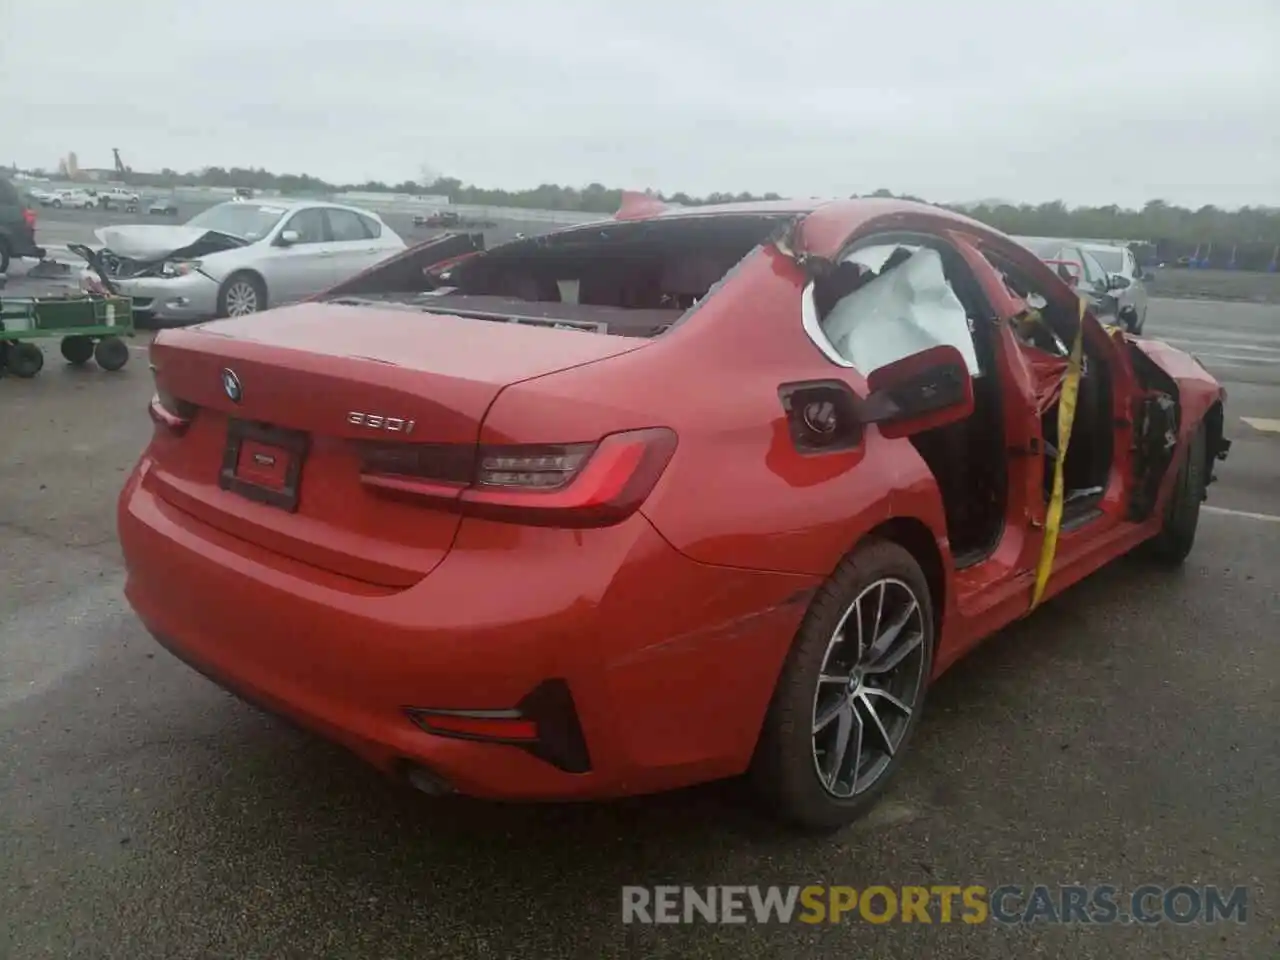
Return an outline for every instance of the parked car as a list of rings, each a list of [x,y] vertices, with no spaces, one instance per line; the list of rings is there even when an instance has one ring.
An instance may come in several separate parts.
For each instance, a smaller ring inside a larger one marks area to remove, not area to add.
[[[1109,277],[1107,272],[1095,257],[1075,241],[1054,238],[1014,237],[1017,241],[1054,268],[1061,278],[1086,298],[1097,316],[1108,323],[1117,324],[1122,322],[1119,316],[1119,285]]]
[[[903,763],[931,681],[990,633],[1027,614],[1046,532],[1064,355],[1079,334],[1087,358],[1064,475],[1064,517],[1046,597],[1139,546],[1170,564],[1187,557],[1214,457],[1225,456],[1223,388],[1185,354],[1157,341],[1113,338],[1050,268],[1009,238],[955,213],[907,201],[862,199],[824,204],[750,203],[638,214],[476,252],[456,234],[429,240],[303,304],[158,334],[153,346],[156,433],[121,493],[118,518],[129,602],[158,641],[223,685],[329,736],[423,791],[523,800],[604,797],[661,790],[745,773],[780,815],[813,828],[839,826],[866,811]],[[1023,339],[1033,313],[1046,346]]]
[[[429,214],[416,214],[413,218],[413,226],[426,227],[436,227],[455,226],[461,223],[460,215],[454,211],[434,211]]]
[[[316,294],[404,249],[405,243],[374,214],[358,208],[307,201],[271,203],[228,202],[206,209],[183,225],[139,225],[102,228],[95,232],[104,249],[98,252],[106,281],[133,300],[135,316],[144,323],[151,320],[186,321],[247,314]],[[101,288],[104,280],[92,269],[82,273],[82,283],[89,289]]]
[[[1094,257],[1108,274],[1108,284],[1118,299],[1118,318],[1130,332],[1141,334],[1144,328],[1148,305],[1148,292],[1145,284],[1149,276],[1138,263],[1133,251],[1125,245],[1082,244],[1083,249]]]
[[[141,198],[137,193],[121,187],[111,187],[98,191],[97,198],[99,206],[104,209],[122,209],[126,212],[137,212]]]
[[[8,179],[0,177],[0,276],[6,273],[13,257],[43,259],[46,251],[35,244],[36,213],[21,191]]]
[[[55,191],[39,188],[32,188],[29,192],[30,197],[42,206],[51,206],[53,199],[57,196]]]
[[[82,189],[66,189],[57,191],[48,204],[55,208],[62,208],[91,209],[97,205],[97,200],[94,194]]]
[[[457,211],[435,211],[429,214],[416,214],[413,218],[413,224],[417,227],[436,228],[459,227],[484,230],[496,228],[496,221],[473,217],[463,217]]]
[[[178,208],[176,202],[171,198],[152,198],[147,205],[147,215],[177,216]]]

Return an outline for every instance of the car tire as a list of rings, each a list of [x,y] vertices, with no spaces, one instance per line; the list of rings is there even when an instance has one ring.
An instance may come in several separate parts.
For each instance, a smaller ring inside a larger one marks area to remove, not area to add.
[[[233,274],[226,279],[219,290],[217,302],[218,316],[222,318],[247,315],[263,311],[267,308],[267,294],[264,282],[254,273],[242,271]]]
[[[1156,536],[1144,544],[1144,552],[1151,559],[1164,565],[1175,566],[1182,564],[1193,549],[1201,506],[1205,496],[1208,468],[1206,432],[1203,423],[1196,427],[1188,441],[1186,455],[1179,469],[1164,516],[1162,528]]]
[[[8,239],[4,237],[0,236],[0,275],[6,274],[11,262],[11,251]]]
[[[55,208],[61,208],[63,204],[60,199],[55,199],[51,205]]]
[[[44,362],[44,356],[42,350],[36,345],[32,343],[19,341],[11,344],[8,351],[7,366],[8,371],[17,377],[25,379],[35,377],[42,369]]]
[[[75,366],[82,366],[94,357],[94,342],[87,336],[71,336],[62,339],[60,345],[61,353],[67,362]]]
[[[913,555],[895,542],[870,539],[848,555],[816,594],[788,653],[763,725],[749,774],[755,793],[778,818],[805,829],[823,831],[835,830],[861,817],[874,805],[902,762],[921,713],[932,667],[936,627],[928,581]],[[897,624],[896,642],[885,627]]]
[[[95,346],[93,356],[99,367],[108,372],[114,372],[123,368],[129,360],[129,349],[127,344],[118,337],[111,336],[99,340]]]

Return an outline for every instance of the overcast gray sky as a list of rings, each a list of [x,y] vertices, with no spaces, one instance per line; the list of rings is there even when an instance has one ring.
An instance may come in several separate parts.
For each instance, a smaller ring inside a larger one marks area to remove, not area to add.
[[[476,184],[512,188],[549,182],[690,191],[776,191],[790,196],[847,195],[885,187],[939,201],[995,198],[1137,205],[1155,196],[1186,205],[1280,204],[1280,0],[916,0],[912,2],[669,0],[634,2],[374,0],[220,0],[202,3],[162,0],[0,2],[0,162],[52,167],[70,150],[83,166],[110,166],[113,146],[137,169],[257,166],[344,181],[416,178],[423,166]]]

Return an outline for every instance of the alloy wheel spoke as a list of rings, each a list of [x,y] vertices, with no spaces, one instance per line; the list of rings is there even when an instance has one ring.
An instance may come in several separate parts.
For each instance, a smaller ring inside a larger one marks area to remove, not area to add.
[[[887,586],[887,581],[881,581],[879,587],[874,624],[872,629],[871,636],[875,638],[880,636],[880,630],[884,609]],[[860,652],[864,649],[860,647]]]
[[[871,725],[880,739],[888,756],[893,758],[896,748],[896,744],[891,737],[875,706],[867,696],[859,696],[857,701],[861,703],[863,713],[868,717]]]
[[[856,621],[857,631],[857,644],[858,654],[860,658],[865,648],[865,641],[863,621],[861,604],[862,598],[860,595],[855,602],[852,612],[852,615]]]
[[[847,744],[839,768],[842,774],[847,770],[849,785],[849,792],[851,796],[857,793],[857,782],[861,761],[864,730],[864,725],[861,718],[851,702],[849,712],[852,728],[851,744]],[[853,761],[847,764],[843,761],[851,755]]]
[[[889,692],[881,688],[868,686],[862,688],[861,693],[862,697],[874,697],[886,701],[902,713],[905,717],[909,718],[913,712],[911,707]]]
[[[833,699],[825,708],[820,711],[815,710],[815,714],[812,731],[815,735],[826,729],[840,715],[841,711],[847,708],[849,704],[848,697],[842,693],[839,697]]]
[[[911,602],[900,615],[887,625],[882,634],[878,630],[871,647],[867,652],[866,661],[868,665],[874,665],[883,659],[906,626],[918,610],[918,606],[913,597]]]
[[[919,631],[913,631],[897,643],[882,660],[868,664],[864,669],[867,674],[883,674],[892,671],[909,655],[921,646],[923,639],[923,633]]]
[[[819,677],[819,684],[831,684],[848,685],[850,678],[848,674],[839,675],[823,673]]]
[[[855,721],[854,710],[851,704],[846,698],[835,716],[837,725],[834,742],[827,755],[827,783],[833,789],[838,787],[839,782]]]

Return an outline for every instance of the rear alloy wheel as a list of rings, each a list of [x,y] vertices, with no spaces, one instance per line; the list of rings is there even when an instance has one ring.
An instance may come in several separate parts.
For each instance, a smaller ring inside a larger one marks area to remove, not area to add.
[[[234,275],[226,282],[219,295],[219,315],[225,317],[234,317],[243,316],[259,312],[265,308],[265,291],[260,281],[251,275],[243,273]]]
[[[27,342],[17,342],[11,344],[8,352],[7,369],[14,375],[21,378],[33,378],[43,369],[44,357],[42,350],[34,344]]]
[[[108,372],[116,372],[125,366],[129,358],[129,350],[127,344],[118,337],[106,337],[98,341],[94,349],[94,358],[99,367]]]
[[[71,336],[63,339],[60,345],[62,355],[68,363],[78,366],[83,365],[93,358],[94,352],[94,342],[87,336]]]
[[[1209,467],[1205,429],[1202,422],[1189,437],[1185,459],[1178,472],[1160,531],[1155,537],[1143,545],[1146,555],[1157,562],[1173,566],[1181,564],[1190,553],[1195,541],[1201,504],[1205,497]]]
[[[819,593],[800,630],[782,672],[764,726],[751,773],[758,791],[782,818],[808,828],[834,829],[853,821],[869,810],[900,764],[922,709],[932,665],[934,626],[931,598],[925,577],[911,553],[895,543],[872,540],[853,552]]]

